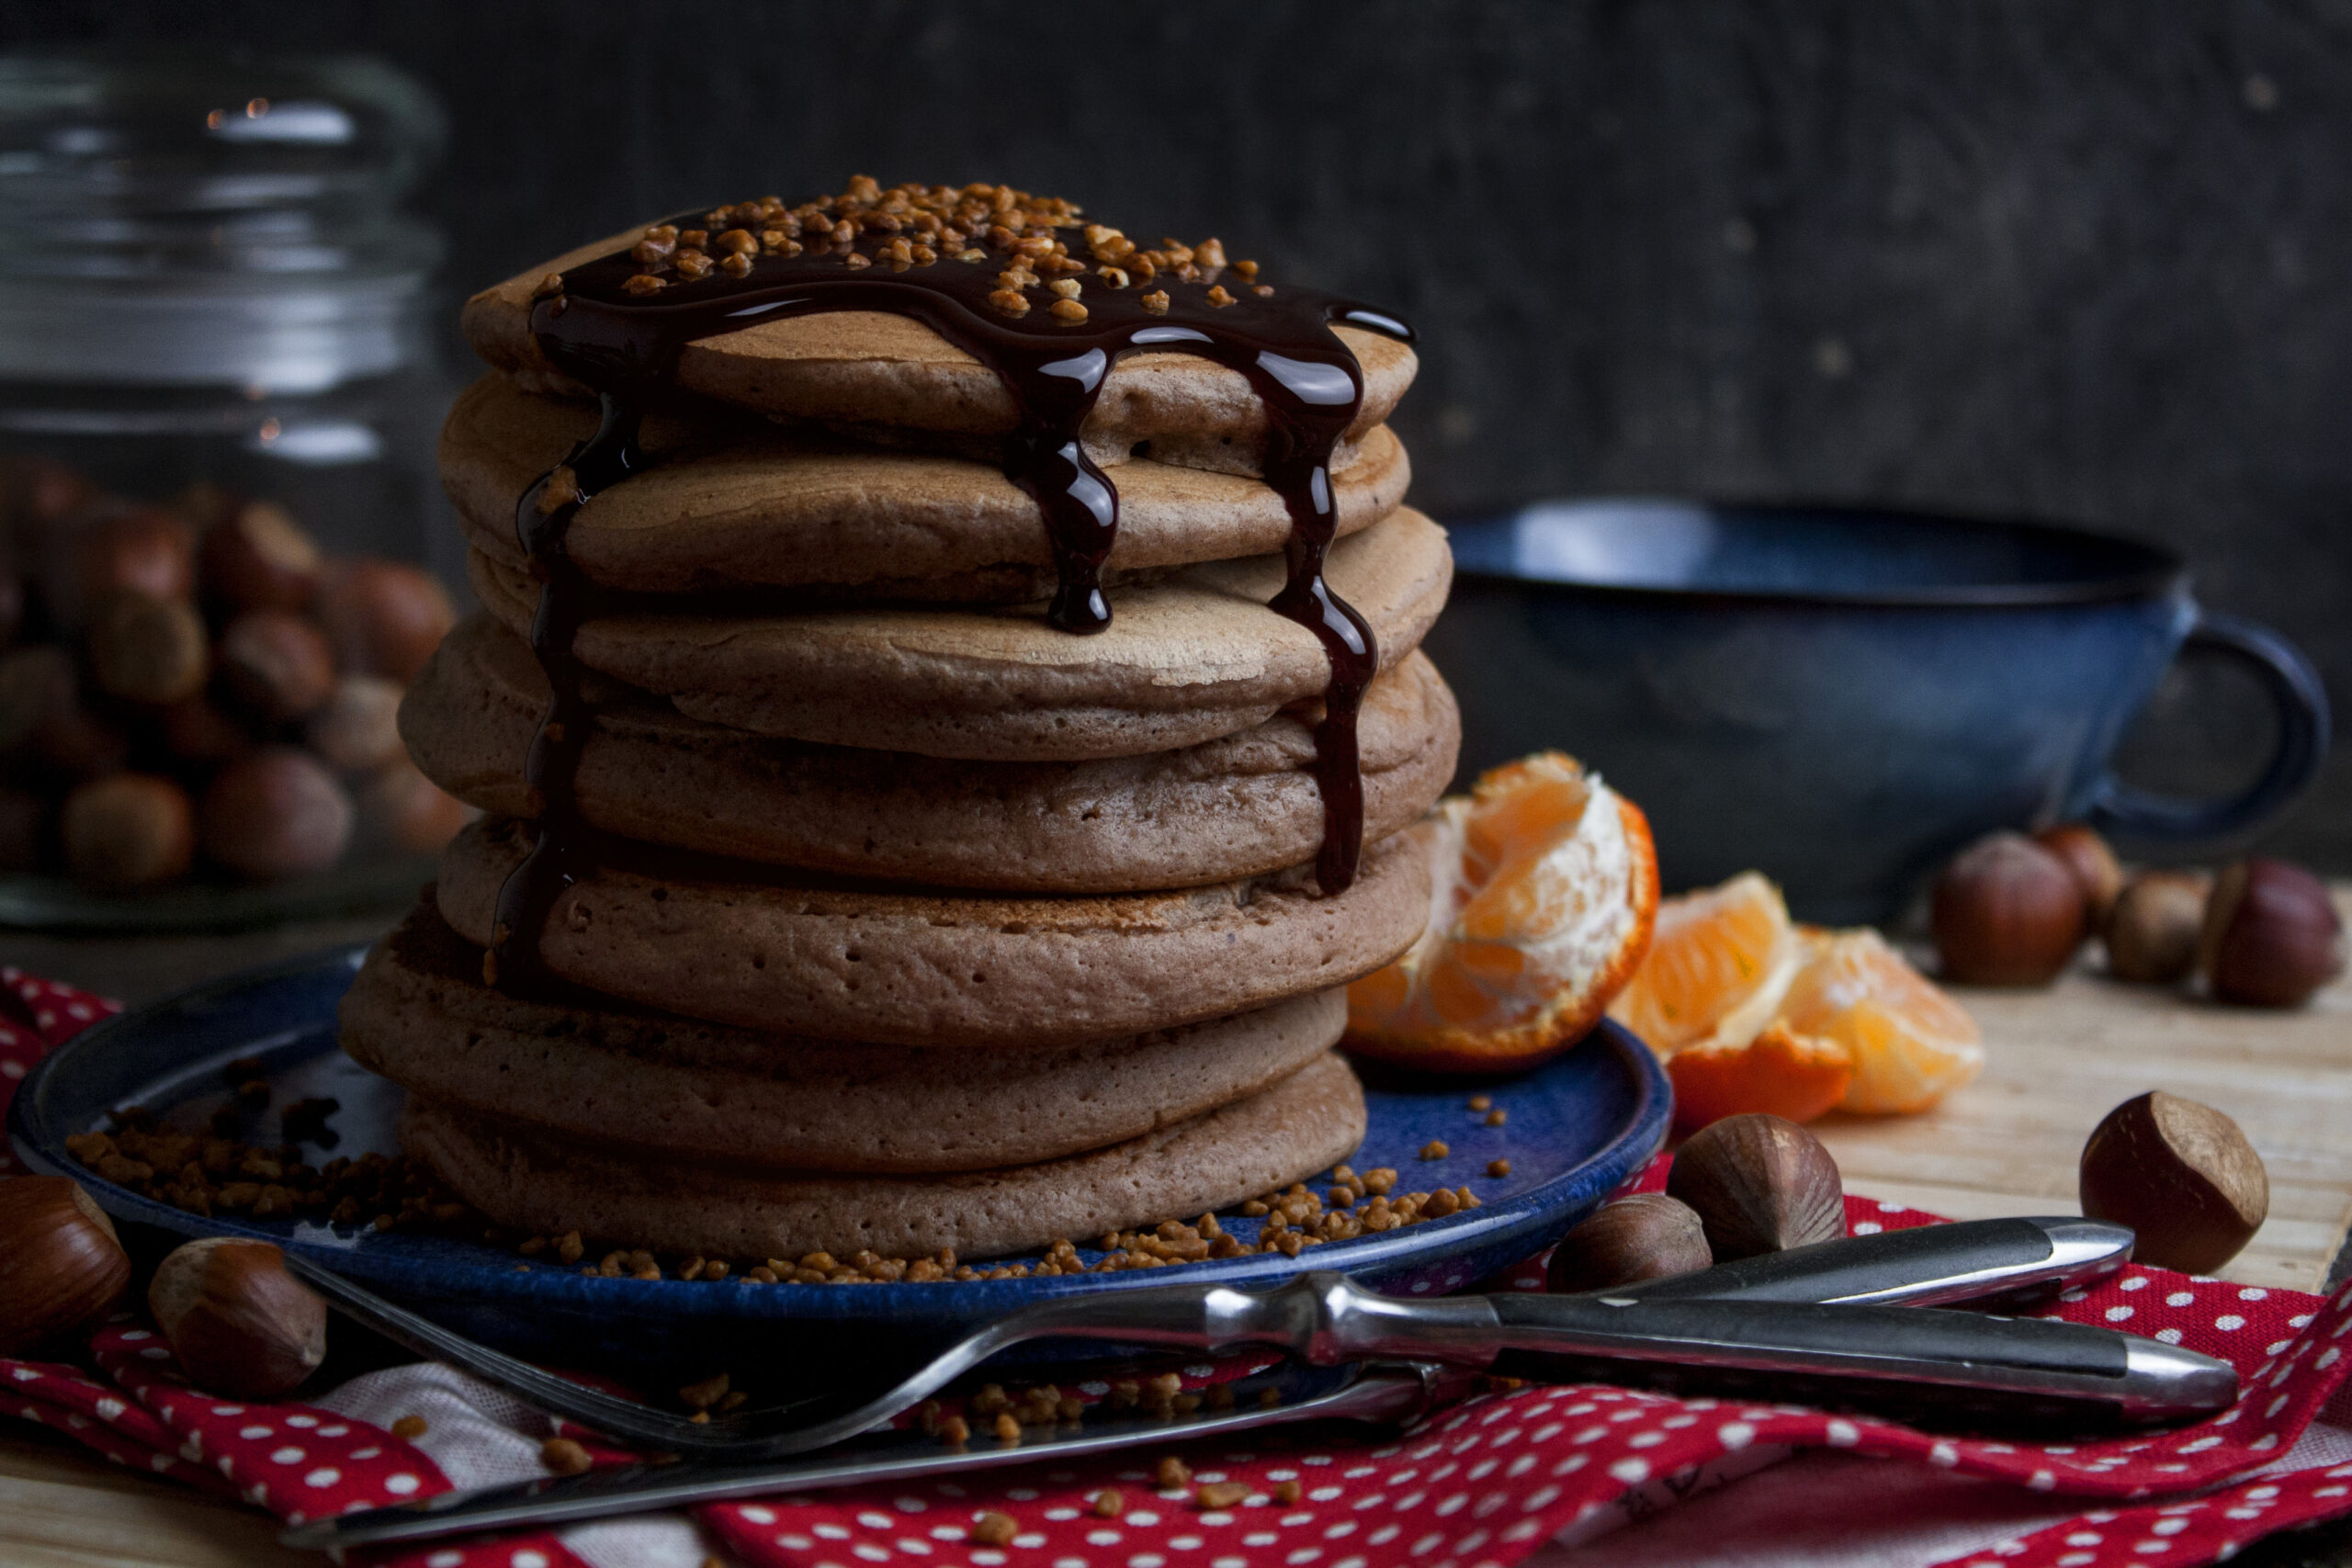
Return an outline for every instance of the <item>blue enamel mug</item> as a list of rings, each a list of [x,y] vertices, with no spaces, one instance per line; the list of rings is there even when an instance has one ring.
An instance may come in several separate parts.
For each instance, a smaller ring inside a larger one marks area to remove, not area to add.
[[[1462,777],[1528,751],[1557,746],[1592,765],[1649,814],[1668,891],[1712,884],[1752,866],[1781,883],[1799,919],[1842,924],[1891,919],[1951,852],[1984,831],[2086,818],[2129,849],[2187,852],[2239,840],[2284,810],[2311,782],[2329,745],[2330,713],[2317,671],[2289,641],[2260,625],[2199,608],[2183,559],[2156,547],[2068,528],[1849,507],[1732,505],[1662,498],[1545,502],[1503,515],[1449,522],[1458,570],[1451,602],[1425,645],[1461,698],[1464,732]],[[2229,798],[2184,801],[2122,783],[2109,764],[2126,728],[2183,650],[2240,661],[2256,675],[2277,714],[2275,750],[2255,783]]]

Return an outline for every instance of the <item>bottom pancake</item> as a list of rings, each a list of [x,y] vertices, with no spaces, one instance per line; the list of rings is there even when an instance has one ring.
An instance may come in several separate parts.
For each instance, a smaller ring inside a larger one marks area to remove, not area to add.
[[[769,1169],[899,1174],[980,1169],[1052,1159],[1146,1135],[1266,1089],[1336,1044],[1345,1024],[1344,991],[1317,992],[1239,1016],[1115,1040],[1034,1048],[888,1046],[808,1040],[687,1020],[582,992],[538,998],[509,996],[481,984],[480,952],[451,931],[428,902],[376,945],[340,1006],[342,1046],[359,1064],[435,1101],[465,1107],[499,1125],[530,1125],[611,1151],[637,1150]]]
[[[1266,1089],[1186,1122],[1110,1147],[1050,1162],[943,1176],[773,1175],[590,1149],[413,1097],[401,1126],[404,1149],[429,1163],[463,1199],[501,1225],[536,1235],[576,1231],[600,1243],[741,1258],[796,1258],[813,1251],[910,1258],[952,1249],[964,1259],[999,1256],[1216,1210],[1307,1178],[1349,1156],[1363,1137],[1367,1118],[1361,1087],[1344,1060],[1329,1052]]]

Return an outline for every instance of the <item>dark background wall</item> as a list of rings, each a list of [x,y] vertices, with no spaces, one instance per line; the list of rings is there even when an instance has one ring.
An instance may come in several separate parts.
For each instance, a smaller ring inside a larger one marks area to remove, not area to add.
[[[0,45],[188,43],[381,51],[436,86],[451,112],[453,154],[422,201],[449,230],[451,299],[588,237],[701,201],[835,190],[851,171],[893,179],[1004,181],[1069,197],[1136,231],[1221,235],[1284,274],[1396,305],[1422,329],[1424,372],[1397,422],[1416,457],[1418,502],[1439,513],[1543,494],[1626,490],[1873,500],[2071,519],[2169,542],[2192,558],[2203,600],[2284,628],[2324,667],[2339,713],[2352,712],[2352,4],[2114,0],[1649,0],[1622,4],[1198,0],[1160,7],[952,5],[310,0],[299,5],[0,0]],[[2229,784],[2268,735],[2252,688],[2209,674],[2175,679],[2127,749],[2140,781],[2192,789]],[[2352,872],[2352,747],[2271,844]]]

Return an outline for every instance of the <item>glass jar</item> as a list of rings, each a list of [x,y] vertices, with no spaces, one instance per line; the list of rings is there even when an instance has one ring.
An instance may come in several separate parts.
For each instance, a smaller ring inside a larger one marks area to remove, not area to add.
[[[390,708],[458,574],[433,464],[434,435],[451,390],[426,321],[440,237],[399,203],[443,145],[443,117],[424,87],[385,64],[362,59],[128,62],[60,56],[0,60],[0,922],[68,928],[225,924],[326,910],[412,892],[435,832],[458,809],[383,750]],[[401,649],[386,652],[385,615],[406,626]],[[262,581],[255,560],[292,576]]]

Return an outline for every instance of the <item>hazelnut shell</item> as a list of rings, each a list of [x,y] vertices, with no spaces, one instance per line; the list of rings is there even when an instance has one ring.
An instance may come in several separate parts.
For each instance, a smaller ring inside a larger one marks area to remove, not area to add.
[[[40,794],[28,790],[0,786],[0,872],[28,872],[40,869],[44,858],[49,820],[48,803]]]
[[[334,769],[350,773],[369,773],[405,755],[396,719],[404,690],[396,682],[377,675],[351,674],[338,680],[331,695],[308,721],[307,736],[311,744]]]
[[[119,769],[129,752],[129,741],[120,730],[91,711],[81,693],[73,656],[62,646],[47,644],[19,649],[0,658],[0,752],[22,747],[68,778],[90,777]]]
[[[283,722],[305,717],[326,702],[335,688],[335,658],[325,634],[308,618],[286,610],[262,609],[241,615],[223,630],[217,653],[221,685],[239,705],[268,722]]]
[[[2119,1106],[2101,1121],[2085,1145],[2079,1169],[2079,1197],[2085,1216],[2131,1226],[2136,1234],[2136,1260],[2188,1273],[2210,1273],[2237,1255],[2260,1226],[2267,1212],[2268,1184],[2264,1164],[2233,1120],[2211,1106],[2153,1090]]]
[[[360,830],[368,842],[396,853],[415,854],[439,852],[475,814],[472,809],[432,783],[405,754],[401,754],[362,783],[356,796]]]
[[[81,784],[64,801],[60,818],[60,833],[69,871],[77,881],[97,887],[124,890],[155,886],[183,875],[191,866],[195,849],[194,810],[186,792],[171,779],[122,772]]]
[[[171,1253],[159,1267],[148,1292],[149,1307],[191,1382],[209,1392],[253,1400],[277,1398],[297,1388],[325,1359],[326,1308],[322,1300],[287,1271],[278,1247],[245,1237],[209,1237],[189,1243]]]
[[[195,580],[195,532],[186,516],[173,510],[160,507],[136,507],[94,521],[82,531],[74,544],[77,604],[87,607],[118,592],[134,592],[163,600],[184,601],[192,597]]]
[[[2341,922],[2325,883],[2306,869],[2283,861],[2257,857],[2234,863],[2222,874],[2209,900],[2199,941],[2198,965],[2217,999],[2243,1005],[2277,1008],[2299,1007],[2344,968],[2346,955]]]
[[[254,879],[268,879],[322,872],[338,863],[352,837],[355,815],[352,799],[340,782],[313,756],[300,750],[279,747],[260,750],[223,766],[206,791],[199,812],[199,842],[206,856],[236,874]]]
[[[0,1179],[0,1356],[17,1356],[75,1329],[96,1323],[115,1308],[128,1290],[132,1268],[110,1220],[80,1184],[62,1177],[18,1176]]]
[[[2085,897],[2090,925],[2095,931],[2105,919],[2126,882],[2121,867],[2110,846],[2098,832],[2083,822],[2066,822],[2044,829],[2033,835],[2035,841],[2056,855],[2074,874]]]
[[[223,711],[209,696],[201,694],[164,707],[156,715],[157,733],[171,755],[185,761],[211,765],[227,761],[254,750],[257,741],[243,724]]]
[[[199,548],[199,571],[208,600],[232,612],[257,610],[300,611],[308,609],[316,596],[322,570],[319,547],[285,510],[270,502],[248,502],[206,529]]]
[[[1842,1183],[1837,1166],[1821,1143],[1803,1127],[1774,1115],[1747,1113],[1720,1119],[1694,1135],[1678,1149],[1668,1178],[1667,1192],[1690,1207],[1700,1217],[1714,1261],[1722,1262],[1839,1237],[1845,1233]]]
[[[333,642],[339,664],[345,671],[378,674],[405,683],[413,680],[457,619],[454,607],[442,583],[427,573],[400,561],[360,557],[328,573],[318,599],[318,614]]]
[[[1931,906],[1931,929],[1946,978],[1966,984],[2025,986],[2047,984],[2064,969],[2086,932],[2087,908],[2077,875],[2057,854],[2018,833],[2000,832],[1983,838],[1954,858],[1936,883]]]
[[[2211,879],[2196,872],[2152,871],[2140,874],[2125,885],[2109,916],[2104,935],[2109,969],[2118,978],[2134,983],[2170,984],[2185,978],[2193,971]]]
[[[1662,1193],[1637,1193],[1611,1202],[1568,1231],[1555,1247],[1547,1269],[1548,1289],[1555,1292],[1571,1293],[1607,1289],[1708,1268],[1713,1260],[1700,1217],[1686,1203]]]
[[[202,618],[189,603],[126,590],[101,600],[94,606],[86,633],[92,671],[97,687],[106,694],[141,704],[160,705],[178,702],[201,691],[210,669],[209,639]]]

